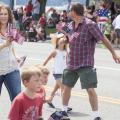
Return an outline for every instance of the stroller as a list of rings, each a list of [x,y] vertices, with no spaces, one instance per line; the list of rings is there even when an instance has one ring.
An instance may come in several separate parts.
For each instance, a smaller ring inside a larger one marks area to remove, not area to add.
[[[32,18],[28,17],[23,21],[23,24],[24,28],[23,28],[26,34],[26,38],[28,42],[36,42],[37,41],[36,36],[37,34],[36,29],[33,22]]]
[[[32,18],[28,17],[27,18],[26,17],[24,21],[23,19],[23,27],[24,31],[28,31],[31,23],[32,23]]]

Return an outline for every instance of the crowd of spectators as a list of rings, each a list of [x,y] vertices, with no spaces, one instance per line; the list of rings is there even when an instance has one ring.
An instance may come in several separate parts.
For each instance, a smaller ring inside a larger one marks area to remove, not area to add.
[[[19,8],[12,13],[14,13],[15,23],[17,27],[21,30],[27,31],[26,32],[27,40],[30,41],[38,41],[42,40],[42,41],[46,40],[47,35],[46,28],[56,28],[56,25],[60,22],[67,23],[71,21],[69,14],[66,10],[60,11],[57,10],[53,8],[51,8],[40,16],[39,11],[40,13],[40,3],[36,0],[33,4],[32,0],[29,0],[25,7],[26,8]],[[110,3],[100,2],[97,8],[95,7],[97,6],[93,5],[85,7],[85,16],[90,19],[97,23],[100,29],[109,40],[113,43],[117,45],[120,43],[118,42],[116,42],[116,39],[119,39],[119,35],[116,31],[116,26],[115,22],[113,22],[120,12],[120,8],[118,5],[116,9],[114,3]],[[120,29],[120,28],[117,28],[118,29]],[[118,24],[120,23],[116,23]],[[116,25],[118,26],[120,25]]]

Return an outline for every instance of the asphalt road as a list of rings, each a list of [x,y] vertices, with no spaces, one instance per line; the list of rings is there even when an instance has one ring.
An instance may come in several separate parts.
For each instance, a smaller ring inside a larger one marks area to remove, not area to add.
[[[97,68],[99,84],[98,83],[98,87],[96,90],[98,94],[99,98],[99,109],[102,115],[103,119],[104,120],[120,120],[120,65],[116,64],[113,60],[111,55],[107,49],[97,48],[96,47],[95,62],[95,67]],[[28,66],[42,63],[47,55],[52,51],[53,47],[50,43],[24,43],[24,45],[20,46],[19,45],[15,45],[16,52],[21,56],[23,55],[27,55],[25,66]],[[70,102],[70,107],[74,108],[70,115],[71,116],[71,120],[90,120],[91,109],[89,104],[87,95],[85,90],[81,90],[80,84],[78,80],[78,82],[73,90],[72,95]],[[0,120],[7,120],[7,117],[10,106],[10,102],[7,91],[6,90],[4,86],[3,85],[2,94],[0,97]],[[56,105],[56,109],[52,109],[50,108],[46,105],[44,105],[43,115],[45,119],[46,120],[52,112],[53,112],[57,109],[61,108],[61,99],[59,95],[56,95],[56,96],[52,102]],[[52,91],[54,80],[52,76],[53,75],[50,75],[48,84],[46,87],[47,94],[48,94]],[[48,67],[52,74],[52,66],[53,61],[49,61]],[[118,49],[117,51],[120,56],[120,52]]]

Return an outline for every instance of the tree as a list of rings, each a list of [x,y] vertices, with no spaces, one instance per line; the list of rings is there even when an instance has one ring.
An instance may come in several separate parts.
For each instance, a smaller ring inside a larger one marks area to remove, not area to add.
[[[47,0],[39,0],[40,4],[40,14],[41,16],[44,12],[45,14],[45,11]]]

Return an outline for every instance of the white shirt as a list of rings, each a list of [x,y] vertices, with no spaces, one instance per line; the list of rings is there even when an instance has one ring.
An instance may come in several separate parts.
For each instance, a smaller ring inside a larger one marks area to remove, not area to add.
[[[4,75],[11,72],[15,70],[18,70],[18,65],[12,50],[13,46],[14,45],[11,45],[8,47],[3,48],[0,52],[0,75]],[[3,43],[3,42],[5,39],[0,37],[0,44]]]
[[[33,7],[33,14],[39,14],[40,10],[40,3],[36,0],[35,2],[34,0]]]
[[[120,29],[120,15],[118,15],[114,20],[112,24],[114,27],[114,29]]]
[[[56,55],[54,59],[54,67],[53,74],[63,74],[63,72],[66,67],[66,59],[67,53],[64,49],[64,51],[58,50],[56,50]]]

